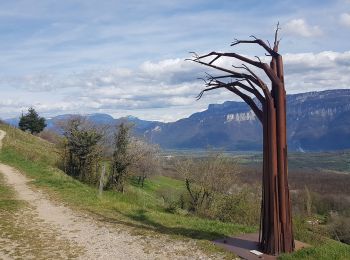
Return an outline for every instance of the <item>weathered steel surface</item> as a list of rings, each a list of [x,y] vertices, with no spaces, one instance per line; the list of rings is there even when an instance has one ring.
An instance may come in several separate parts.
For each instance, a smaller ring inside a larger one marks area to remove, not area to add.
[[[218,71],[227,73],[220,76],[212,76],[208,74],[208,77],[204,79],[206,87],[199,95],[200,99],[204,92],[220,88],[224,88],[241,97],[251,108],[261,122],[263,127],[263,165],[262,188],[261,220],[259,240],[261,248],[265,253],[277,255],[282,252],[292,252],[295,248],[292,226],[292,218],[290,198],[288,183],[287,148],[286,131],[286,94],[284,82],[284,74],[282,57],[278,52],[279,41],[277,37],[279,28],[277,27],[275,34],[275,40],[272,48],[263,41],[254,37],[253,40],[237,40],[231,45],[250,43],[259,45],[266,50],[271,58],[270,64],[264,63],[259,59],[256,61],[235,53],[224,53],[212,52],[206,55],[200,56],[194,54],[193,61],[212,68]],[[230,58],[240,61],[244,63],[242,67],[237,67],[233,66],[236,70],[228,69],[215,64],[215,61],[223,57]],[[246,65],[252,66],[261,70],[266,74],[270,81],[271,89]],[[260,106],[249,96],[244,91],[254,95],[260,103]]]

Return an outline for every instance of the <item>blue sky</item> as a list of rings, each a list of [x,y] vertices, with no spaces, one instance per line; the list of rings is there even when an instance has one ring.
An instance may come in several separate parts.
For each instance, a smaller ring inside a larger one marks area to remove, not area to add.
[[[246,39],[252,34],[263,39],[272,39],[277,20],[281,23],[281,52],[284,56],[286,72],[287,92],[292,93],[350,87],[350,0],[310,1],[253,1],[247,0],[225,1],[194,1],[188,0],[158,1],[73,1],[26,0],[20,1],[1,1],[0,3],[0,86],[1,92],[0,117],[5,118],[19,115],[21,111],[32,105],[42,114],[46,116],[68,113],[90,113],[97,112],[108,113],[116,117],[130,115],[152,120],[172,121],[206,108],[208,104],[239,99],[229,93],[219,91],[208,94],[201,101],[195,101],[195,97],[203,85],[195,79],[204,73],[205,68],[184,61],[190,51],[205,53],[212,50],[233,51],[250,55],[265,56],[261,49],[246,45],[233,48],[229,46],[234,38]]]

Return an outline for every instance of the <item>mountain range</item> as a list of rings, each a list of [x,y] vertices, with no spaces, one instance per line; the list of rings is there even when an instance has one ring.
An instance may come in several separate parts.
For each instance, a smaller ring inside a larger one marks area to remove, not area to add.
[[[142,120],[131,116],[116,119],[106,114],[93,114],[85,116],[91,121],[97,124],[116,125],[123,121],[133,122],[133,130],[135,135],[142,136],[166,149],[204,149],[212,147],[235,151],[248,151],[261,150],[262,142],[262,129],[260,123],[247,105],[243,102],[228,101],[221,104],[210,104],[207,110],[193,114],[187,118],[168,123]],[[350,88],[340,90],[330,90],[289,95],[287,97],[287,134],[289,149],[296,151],[322,151],[350,149]],[[72,115],[60,115],[47,120],[48,128],[56,130],[56,121],[67,119]],[[7,124],[18,125],[18,119],[7,119]]]

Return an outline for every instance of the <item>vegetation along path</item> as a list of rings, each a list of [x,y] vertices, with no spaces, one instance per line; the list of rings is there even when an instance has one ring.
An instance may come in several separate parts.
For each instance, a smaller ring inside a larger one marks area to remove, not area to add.
[[[208,259],[207,255],[196,249],[192,242],[183,242],[162,236],[158,237],[148,237],[132,234],[127,226],[119,225],[113,225],[99,221],[84,213],[80,213],[50,200],[43,192],[35,190],[27,184],[29,180],[16,169],[4,164],[0,164],[0,197],[5,188],[12,190],[13,198],[9,195],[7,199],[9,205],[7,210],[0,210],[0,259],[9,259],[24,258],[28,259],[69,258],[94,259]],[[0,129],[0,145],[6,133]],[[13,209],[14,205],[20,204],[19,208]],[[0,203],[5,203],[3,197]]]

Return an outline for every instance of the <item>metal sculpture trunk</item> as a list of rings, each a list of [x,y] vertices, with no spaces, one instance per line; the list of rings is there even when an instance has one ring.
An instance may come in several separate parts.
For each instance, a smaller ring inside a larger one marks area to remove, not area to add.
[[[224,72],[227,74],[216,76],[209,75],[204,79],[206,87],[199,95],[197,99],[201,98],[204,92],[220,88],[224,88],[239,96],[248,104],[262,124],[263,130],[263,164],[261,213],[260,234],[259,238],[262,251],[266,253],[276,255],[283,252],[292,252],[295,248],[293,235],[291,207],[288,183],[287,149],[286,130],[286,94],[284,80],[283,62],[282,57],[278,52],[279,41],[277,38],[279,28],[278,25],[275,34],[274,46],[272,48],[263,41],[252,36],[253,40],[236,40],[230,46],[247,43],[259,45],[266,50],[271,58],[270,64],[264,63],[257,57],[256,61],[241,55],[234,53],[226,53],[212,52],[206,55],[200,56],[194,53],[193,61],[212,68],[218,71]],[[242,66],[233,66],[235,70],[229,69],[214,64],[219,58],[231,58],[243,62]],[[255,74],[248,66],[252,66],[263,71],[271,82],[271,88],[269,89],[262,79]],[[245,93],[244,91],[254,95],[255,100]]]

